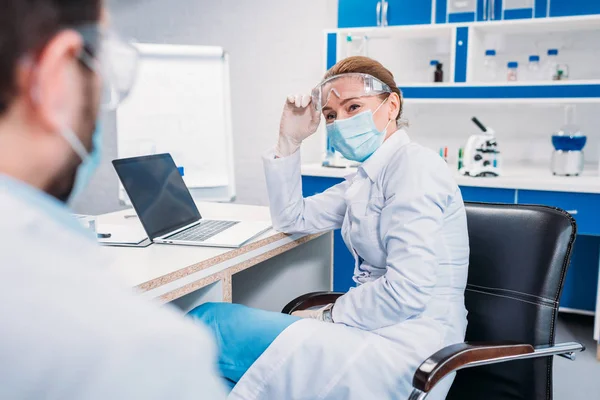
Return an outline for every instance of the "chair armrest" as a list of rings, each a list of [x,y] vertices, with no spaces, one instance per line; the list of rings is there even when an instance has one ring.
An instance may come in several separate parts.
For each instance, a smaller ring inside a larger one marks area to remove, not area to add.
[[[298,297],[290,302],[283,308],[282,313],[286,314],[290,314],[295,311],[308,309],[317,306],[328,305],[326,304],[334,303],[338,298],[344,294],[339,292],[313,292]]]
[[[574,360],[573,353],[586,350],[584,346],[578,343],[571,342],[552,346],[544,346],[534,347],[528,344],[502,343],[462,343],[451,345],[437,352],[420,365],[413,378],[413,387],[418,390],[427,393],[448,374],[461,369],[509,361],[557,355],[564,355]]]
[[[433,354],[430,358],[423,362],[416,372],[413,379],[413,387],[422,391],[428,392],[440,381],[447,375],[473,362],[503,357],[530,354],[534,352],[533,346],[525,344],[480,344],[458,343],[444,348]]]

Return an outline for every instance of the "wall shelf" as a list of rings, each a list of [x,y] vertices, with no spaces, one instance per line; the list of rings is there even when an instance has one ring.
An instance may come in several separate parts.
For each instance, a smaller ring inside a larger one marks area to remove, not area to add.
[[[509,105],[555,105],[578,104],[600,104],[600,98],[404,98],[404,104],[421,104],[425,105],[428,104],[432,105],[447,104],[480,105],[500,105],[504,104]]]
[[[595,30],[600,29],[600,15],[588,15],[580,16],[507,20],[485,21],[422,25],[411,25],[376,27],[365,27],[334,29],[325,30],[325,33],[350,34],[370,34],[374,36],[401,35],[405,35],[414,37],[442,35],[459,27],[464,27],[473,28],[495,34],[506,34],[537,33],[546,31],[551,32],[561,32],[575,30]]]
[[[571,103],[600,103],[600,80],[592,80],[588,81],[540,82],[519,82],[503,84],[492,83],[488,84],[483,83],[479,84],[457,83],[414,85],[399,85],[404,97],[410,103],[440,103],[459,102],[480,103],[484,102],[491,103],[513,103],[517,102],[524,103],[554,103],[558,104]]]
[[[458,26],[464,26],[473,28],[493,34],[522,34],[546,32],[567,32],[573,30],[583,31],[600,29],[600,15],[588,15],[586,16],[577,16],[546,18],[524,19],[470,22],[472,23],[458,23],[453,25]]]
[[[414,37],[430,37],[447,34],[455,29],[456,25],[446,24],[433,24],[431,25],[408,25],[379,27],[363,27],[351,28],[333,29],[325,30],[325,33],[334,33],[344,35],[353,34],[362,34],[374,37],[386,37],[390,35],[397,36],[395,35]]]
[[[377,59],[389,68],[399,80],[411,85],[400,84],[401,87],[410,88],[407,98],[433,98],[437,92],[442,99],[455,98],[486,98],[479,89],[465,89],[447,88],[439,92],[417,82],[429,80],[429,61],[435,59],[444,64],[444,77],[447,82],[467,83],[477,87],[486,85],[477,83],[482,78],[485,49],[495,49],[498,54],[496,60],[499,70],[504,71],[507,61],[519,61],[521,71],[526,67],[528,55],[539,54],[543,65],[547,49],[559,48],[561,56],[565,54],[571,65],[571,80],[566,86],[544,85],[533,83],[526,85],[541,87],[531,93],[526,89],[520,90],[508,85],[492,85],[490,97],[494,99],[517,98],[533,99],[538,98],[543,99],[564,97],[581,99],[599,97],[596,86],[600,81],[600,73],[595,67],[600,48],[600,15],[578,16],[420,25],[336,29],[326,31],[327,68],[344,58],[355,54],[348,50],[347,35],[364,38],[365,44],[361,54]],[[583,84],[584,80],[599,80],[591,84]]]

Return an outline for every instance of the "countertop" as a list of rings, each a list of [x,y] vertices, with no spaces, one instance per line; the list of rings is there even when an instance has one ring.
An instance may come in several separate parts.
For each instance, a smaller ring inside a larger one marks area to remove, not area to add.
[[[535,190],[600,194],[600,178],[596,165],[587,165],[582,175],[577,177],[565,177],[553,176],[549,168],[541,165],[534,165],[516,164],[505,166],[500,177],[484,177],[478,178],[462,176],[456,170],[456,166],[450,165],[455,171],[455,179],[459,186]],[[336,168],[324,167],[319,164],[307,164],[302,166],[302,175],[322,177],[343,178],[356,172],[356,168]]]

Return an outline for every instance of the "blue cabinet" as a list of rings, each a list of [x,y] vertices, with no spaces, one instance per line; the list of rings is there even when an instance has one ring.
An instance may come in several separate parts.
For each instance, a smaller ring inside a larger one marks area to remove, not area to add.
[[[333,291],[347,292],[350,288],[357,285],[352,279],[354,271],[354,259],[344,242],[340,230],[334,231],[333,256]],[[343,179],[337,178],[330,178],[307,176],[303,176],[302,180],[303,188],[303,196],[306,197],[321,193],[333,186],[343,181]]]
[[[571,213],[576,220],[578,234],[575,244],[571,261],[559,305],[564,308],[588,311],[594,311],[597,288],[600,250],[600,214],[597,210],[600,203],[600,195],[595,194],[525,190],[519,190],[518,195],[518,204],[541,204],[560,208]]]
[[[471,202],[500,203],[505,203],[514,204],[515,200],[516,192],[514,189],[508,189],[486,188],[478,187],[462,186],[460,187],[464,202]]]
[[[469,32],[470,31],[468,27],[460,27],[456,29],[455,50],[455,61],[454,82],[466,82],[467,75]]]
[[[388,0],[389,8],[387,14],[387,19],[388,25],[407,25],[430,24],[432,23],[432,2],[427,0],[416,1],[410,0]]]
[[[529,19],[533,18],[534,14],[534,10],[531,8],[522,8],[518,9],[514,9],[506,10],[504,12],[503,19],[506,20],[525,19]]]
[[[446,23],[447,21],[447,0],[436,0],[435,7],[436,7],[435,12],[435,23],[439,24],[442,23]]]
[[[387,19],[387,25],[406,25],[429,24],[433,23],[485,21],[484,11],[490,0],[477,0],[477,8],[471,12],[452,12],[452,0],[421,0],[417,1],[409,0],[388,0],[387,15],[382,6],[378,13],[378,5],[382,0],[339,0],[338,11],[338,27],[342,28],[378,26],[382,19]],[[600,0],[534,0],[531,4],[534,8],[523,8],[505,9],[502,0],[495,0],[494,14],[496,20],[522,19],[571,16],[600,14]]]
[[[600,203],[600,195],[596,194],[543,191],[520,190],[518,196],[518,203],[523,204],[542,204],[557,207],[569,212],[573,215],[577,222],[578,235],[591,235],[600,236],[600,214],[597,207]]]
[[[550,8],[549,12],[551,17],[557,17],[572,16],[583,15],[600,14],[600,0],[548,0],[550,3]]]
[[[548,2],[551,0],[535,0],[534,7],[534,17],[537,18],[543,18],[547,17],[548,9]]]
[[[426,0],[417,1],[407,0],[387,0],[387,13],[385,7],[380,6],[381,0],[339,0],[338,11],[338,27],[341,28],[378,26],[380,20],[386,20],[388,25],[405,25],[428,24],[432,23],[432,1]]]
[[[309,176],[302,176],[302,184],[303,196],[306,197],[312,196],[323,192],[329,188],[339,183],[343,182],[344,179],[340,178],[325,177]]]
[[[600,239],[596,237],[590,236],[578,235],[576,239],[570,264],[565,281],[561,298],[560,299],[560,307],[569,309],[580,310],[591,312],[595,310],[598,276],[598,265],[600,257]]]
[[[377,6],[380,0],[339,0],[338,9],[338,28],[359,27],[368,27],[377,26],[379,16],[377,12]]]

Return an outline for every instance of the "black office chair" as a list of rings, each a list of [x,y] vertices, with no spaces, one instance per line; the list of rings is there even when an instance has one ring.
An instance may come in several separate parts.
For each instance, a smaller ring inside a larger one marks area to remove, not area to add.
[[[423,362],[414,375],[412,400],[424,399],[438,382],[452,372],[459,371],[447,397],[450,400],[463,400],[552,399],[552,375],[553,355],[559,355],[573,360],[575,352],[585,350],[580,343],[555,344],[555,330],[559,301],[576,234],[575,220],[563,210],[542,206],[466,203],[470,245],[470,261],[468,282],[465,297],[468,319],[466,342],[449,346],[439,351]],[[343,293],[321,292],[303,295],[289,303],[282,312],[287,313],[333,302]]]

